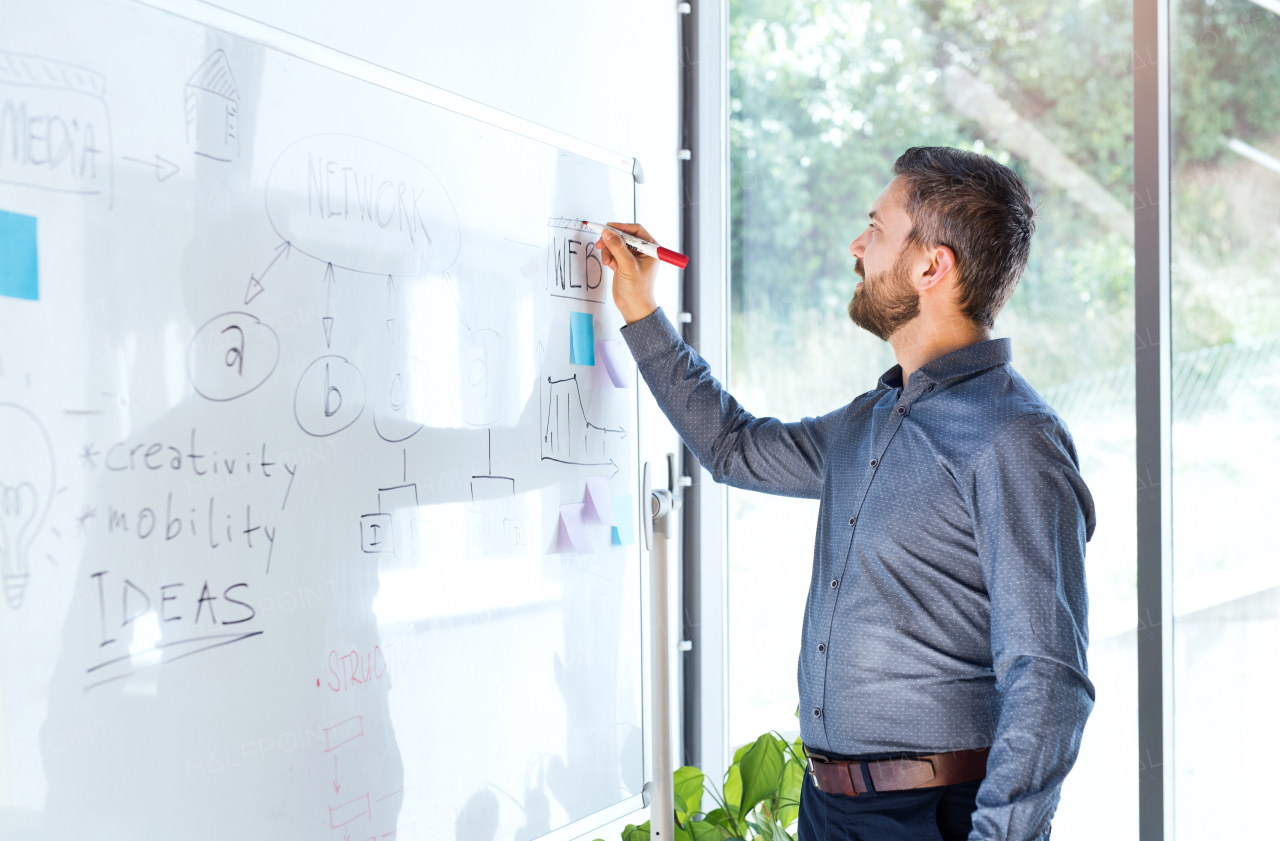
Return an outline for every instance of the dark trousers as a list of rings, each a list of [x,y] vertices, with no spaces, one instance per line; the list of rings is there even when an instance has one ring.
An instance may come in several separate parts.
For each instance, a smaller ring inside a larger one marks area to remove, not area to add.
[[[798,841],[965,841],[970,833],[976,796],[982,781],[930,788],[865,794],[857,796],[824,793],[815,787],[812,777],[806,774],[799,807]]]

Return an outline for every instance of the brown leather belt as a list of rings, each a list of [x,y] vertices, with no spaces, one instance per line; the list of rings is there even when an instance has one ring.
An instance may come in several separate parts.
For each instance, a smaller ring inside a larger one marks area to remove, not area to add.
[[[867,761],[848,761],[836,760],[810,752],[808,769],[816,787],[825,793],[855,796],[869,793],[944,786],[980,780],[985,777],[989,747],[916,757]]]

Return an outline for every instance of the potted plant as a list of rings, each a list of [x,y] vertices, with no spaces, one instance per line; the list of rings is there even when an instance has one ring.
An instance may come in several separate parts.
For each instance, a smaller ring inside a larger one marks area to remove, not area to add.
[[[706,786],[705,776],[700,769],[690,766],[681,767],[674,773],[675,841],[727,841],[731,839],[765,839],[769,841],[796,841],[791,829],[797,819],[800,794],[808,758],[800,738],[789,743],[774,731],[738,749],[718,792],[714,786]],[[640,825],[627,825],[621,836],[622,841],[647,841],[651,833],[648,821]],[[716,807],[704,813],[702,803],[704,791],[709,791]]]

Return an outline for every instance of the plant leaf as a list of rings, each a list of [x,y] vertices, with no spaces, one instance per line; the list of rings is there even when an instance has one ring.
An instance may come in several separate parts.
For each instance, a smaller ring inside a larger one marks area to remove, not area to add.
[[[722,841],[726,837],[719,826],[708,821],[695,821],[690,824],[690,833],[693,841]]]
[[[798,805],[805,774],[805,766],[796,761],[789,761],[785,766],[778,795],[781,805]]]
[[[780,827],[785,830],[791,826],[798,818],[798,807],[807,767],[794,759],[787,763],[784,769],[782,783],[779,790],[778,799],[777,819]]]
[[[705,776],[700,769],[690,766],[684,766],[674,772],[674,783],[675,805],[678,819],[681,825],[687,824],[689,816],[694,815],[702,811],[701,804],[702,800]]]
[[[623,831],[621,837],[623,841],[647,841],[650,837],[650,822],[647,821],[638,826],[628,824]]]
[[[766,733],[742,756],[740,764],[741,789],[738,806],[738,818],[744,817],[761,802],[776,795],[781,784],[784,767],[784,757],[778,740],[770,734]],[[726,797],[728,793],[726,784]]]
[[[735,762],[729,769],[723,792],[727,813],[735,819],[741,815],[739,808],[743,790],[743,783],[740,764]]]
[[[721,808],[717,808],[711,812],[706,814],[703,821],[694,823],[709,823],[722,827],[728,825],[729,817],[725,809]]]

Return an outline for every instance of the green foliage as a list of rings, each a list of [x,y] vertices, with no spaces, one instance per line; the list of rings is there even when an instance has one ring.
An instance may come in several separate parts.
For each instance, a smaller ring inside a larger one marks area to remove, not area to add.
[[[761,385],[771,366],[830,380],[815,403],[784,401],[787,416],[825,411],[872,385],[835,366],[802,328],[818,311],[841,317],[856,280],[846,246],[862,230],[867,209],[890,178],[893,160],[910,145],[947,145],[984,151],[1018,171],[1041,207],[1029,266],[997,329],[1013,338],[1018,369],[1041,389],[1132,364],[1133,247],[1126,217],[1109,223],[1029,160],[1021,159],[958,106],[946,83],[946,68],[960,67],[990,89],[1051,146],[1128,213],[1133,204],[1133,75],[1146,59],[1132,54],[1132,9],[1127,0],[888,0],[733,0],[730,7],[731,274],[735,387]],[[1263,302],[1263,309],[1233,310],[1232,297],[1215,291],[1233,279],[1267,275],[1280,253],[1269,194],[1275,194],[1276,175],[1228,150],[1224,140],[1235,138],[1280,155],[1280,18],[1246,0],[1183,0],[1173,3],[1172,52],[1176,320],[1180,350],[1236,339],[1280,330],[1280,287],[1276,280],[1235,298]]]
[[[707,791],[718,806],[705,814],[700,812],[706,777],[699,769],[685,766],[674,773],[676,824],[676,841],[728,841],[732,839],[766,839],[770,841],[795,841],[791,830],[797,819],[800,794],[807,758],[801,741],[788,742],[775,733],[766,733],[757,740],[738,749],[719,792],[712,787]],[[638,826],[628,824],[622,834],[622,841],[649,841],[650,828],[648,822]]]
[[[690,815],[701,813],[701,805],[705,776],[697,767],[686,766],[677,770],[674,774],[674,800],[677,822],[684,826]]]
[[[763,734],[738,761],[742,783],[742,790],[738,806],[738,819],[743,820],[757,806],[770,797],[777,795],[780,790],[785,759],[781,742],[770,734]]]

